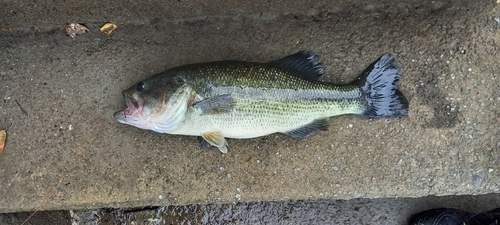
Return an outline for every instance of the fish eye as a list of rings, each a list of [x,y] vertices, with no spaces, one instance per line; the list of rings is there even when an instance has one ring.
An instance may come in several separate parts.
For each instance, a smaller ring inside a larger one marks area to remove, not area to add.
[[[137,92],[138,91],[140,91],[144,90],[145,86],[144,81],[143,83],[142,81],[138,83],[136,87]]]

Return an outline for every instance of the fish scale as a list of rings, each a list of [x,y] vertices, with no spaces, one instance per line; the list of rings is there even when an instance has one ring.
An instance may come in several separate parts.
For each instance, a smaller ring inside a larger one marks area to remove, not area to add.
[[[196,135],[209,131],[220,131],[225,137],[234,138],[251,138],[278,132],[284,132],[310,123],[314,120],[320,118],[327,118],[332,116],[351,113],[354,114],[361,114],[364,110],[363,105],[358,97],[354,99],[317,99],[313,100],[305,99],[296,99],[292,98],[288,95],[270,96],[261,99],[249,98],[242,98],[243,96],[233,93],[235,104],[232,111],[228,113],[217,114],[200,116],[196,110],[189,111],[185,120],[181,126],[176,130],[171,132],[175,134]],[[249,128],[253,128],[253,132],[249,132]]]
[[[230,93],[234,100],[235,104],[231,113],[200,116],[192,110],[182,125],[171,133],[175,134],[197,135],[209,131],[221,131],[225,137],[236,138],[251,138],[278,132],[284,132],[298,126],[303,126],[318,118],[324,118],[348,113],[361,114],[364,109],[359,88],[355,86],[338,86],[307,79],[297,71],[293,71],[282,68],[271,67],[267,64],[226,61],[215,64],[199,64],[195,68],[191,67],[187,70],[179,67],[179,71],[184,71],[181,76],[186,83],[194,87],[202,87],[196,92],[204,98],[210,98],[214,96]],[[260,127],[259,131],[246,134],[245,131],[252,127]]]
[[[193,65],[181,66],[169,72],[172,73],[178,73],[180,77],[184,78],[186,83],[190,83],[194,86],[202,87],[213,84],[218,86],[233,87],[251,87],[265,89],[265,88],[286,89],[332,89],[330,84],[313,80],[309,80],[298,71],[294,71],[286,68],[281,68],[271,65],[263,63],[256,63],[233,61],[221,61],[223,62],[205,63]],[[336,88],[341,92],[341,85]]]

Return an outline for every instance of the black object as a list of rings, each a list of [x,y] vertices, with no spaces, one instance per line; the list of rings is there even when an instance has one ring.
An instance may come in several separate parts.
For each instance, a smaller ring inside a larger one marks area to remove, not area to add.
[[[422,212],[417,214],[411,218],[409,224],[412,225],[500,225],[500,208],[484,213],[473,213],[456,209],[450,208],[439,208]]]

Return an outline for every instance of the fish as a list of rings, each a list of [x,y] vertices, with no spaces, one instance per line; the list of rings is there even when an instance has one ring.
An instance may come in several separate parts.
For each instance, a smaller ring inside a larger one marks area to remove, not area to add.
[[[228,143],[226,138],[242,139],[259,137],[275,133],[283,133],[295,139],[303,139],[315,132],[327,130],[329,117],[347,114],[362,115],[371,118],[408,115],[408,100],[397,87],[401,74],[394,57],[389,53],[384,54],[365,69],[357,79],[347,84],[334,84],[318,80],[325,72],[325,67],[318,55],[310,51],[300,51],[294,54],[270,62],[222,61],[200,63],[178,66],[152,76],[137,83],[122,92],[127,107],[113,114],[118,122],[139,128],[166,134],[196,136],[202,148],[217,147],[223,154],[228,152]]]

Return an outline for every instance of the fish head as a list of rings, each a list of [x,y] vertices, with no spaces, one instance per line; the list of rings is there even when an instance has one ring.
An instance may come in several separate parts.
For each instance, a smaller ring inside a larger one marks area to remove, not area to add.
[[[122,110],[115,113],[114,116],[120,123],[128,124],[142,129],[150,129],[152,119],[156,117],[161,113],[163,107],[162,104],[161,90],[150,87],[156,85],[151,85],[146,81],[141,81],[127,89],[122,91],[122,95],[124,99],[126,104],[126,108]]]
[[[178,82],[174,82],[170,79],[162,79],[154,77],[139,82],[127,89],[122,91],[122,95],[125,100],[126,108],[115,113],[114,116],[120,123],[131,125],[143,129],[151,130],[162,133],[168,133],[181,123],[185,117],[186,112],[193,93],[192,89],[188,86]]]

